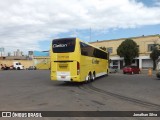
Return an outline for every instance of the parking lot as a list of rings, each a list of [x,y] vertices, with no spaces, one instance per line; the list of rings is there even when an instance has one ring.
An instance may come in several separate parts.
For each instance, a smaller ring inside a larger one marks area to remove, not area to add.
[[[30,110],[37,111],[35,110],[42,111],[40,110],[47,111],[107,111],[136,111],[151,110],[155,111],[160,110],[160,80],[156,78],[155,74],[149,77],[146,73],[132,75],[119,73],[110,74],[109,76],[105,76],[98,79],[91,83],[86,84],[74,83],[67,83],[55,81],[50,81],[50,71],[46,70],[36,70],[32,71],[24,70],[18,71],[0,71],[0,110],[2,111],[7,110],[11,111],[20,110]]]

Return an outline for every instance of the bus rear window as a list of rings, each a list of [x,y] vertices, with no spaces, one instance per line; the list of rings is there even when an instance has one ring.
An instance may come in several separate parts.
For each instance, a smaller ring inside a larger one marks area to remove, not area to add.
[[[52,49],[54,53],[61,53],[74,52],[75,48],[75,38],[64,38],[62,39],[54,39],[52,42]]]

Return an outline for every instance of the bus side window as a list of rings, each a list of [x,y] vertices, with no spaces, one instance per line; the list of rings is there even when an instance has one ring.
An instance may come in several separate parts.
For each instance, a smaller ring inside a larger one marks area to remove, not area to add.
[[[88,56],[87,48],[86,44],[85,44],[81,42],[80,41],[81,53],[83,55]]]

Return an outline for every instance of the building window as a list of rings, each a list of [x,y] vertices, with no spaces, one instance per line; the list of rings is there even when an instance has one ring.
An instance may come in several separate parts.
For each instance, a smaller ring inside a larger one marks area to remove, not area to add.
[[[118,65],[118,60],[113,60],[113,66],[116,65],[114,66]]]
[[[148,44],[148,52],[152,51],[154,48],[155,47],[154,44]]]
[[[118,60],[113,60],[112,65],[112,67],[118,69]]]
[[[107,52],[112,53],[113,52],[113,48],[112,47],[108,47],[110,48],[107,48]]]

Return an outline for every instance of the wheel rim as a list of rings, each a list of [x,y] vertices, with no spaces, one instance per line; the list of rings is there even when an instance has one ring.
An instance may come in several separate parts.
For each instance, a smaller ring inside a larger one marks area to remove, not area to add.
[[[90,81],[90,77],[89,74],[86,78],[85,83],[88,83]]]
[[[95,76],[93,74],[92,80],[95,80]]]

